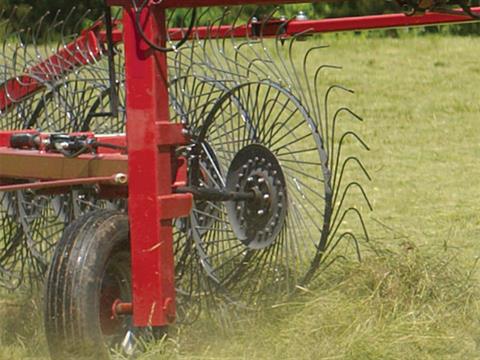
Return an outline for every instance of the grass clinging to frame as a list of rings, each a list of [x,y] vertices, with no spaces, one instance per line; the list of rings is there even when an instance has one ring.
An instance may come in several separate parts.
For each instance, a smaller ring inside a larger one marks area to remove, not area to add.
[[[364,158],[373,178],[369,191],[375,210],[367,220],[372,243],[363,246],[363,262],[340,260],[321,273],[315,281],[295,298],[259,313],[241,314],[225,329],[206,318],[189,327],[174,329],[172,337],[152,348],[141,359],[171,358],[176,359],[474,359],[480,356],[480,337],[479,280],[475,266],[479,252],[480,220],[477,203],[480,196],[479,168],[480,147],[478,87],[480,75],[476,53],[479,47],[477,38],[443,37],[438,36],[387,38],[345,35],[332,35],[308,40],[302,46],[311,46],[312,42],[331,44],[330,48],[317,55],[319,63],[341,64],[345,70],[331,74],[330,82],[343,84],[356,90],[357,94],[348,97],[347,101],[366,121],[358,127],[372,149]],[[39,359],[46,356],[40,320],[34,313],[41,311],[41,303],[9,297],[0,309],[0,359]]]

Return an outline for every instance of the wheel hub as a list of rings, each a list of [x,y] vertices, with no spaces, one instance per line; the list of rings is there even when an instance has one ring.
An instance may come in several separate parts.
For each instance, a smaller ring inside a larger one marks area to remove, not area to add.
[[[231,201],[226,204],[228,216],[233,230],[238,238],[250,249],[262,249],[272,244],[282,229],[286,217],[287,197],[285,177],[278,161],[272,152],[262,145],[254,144],[245,147],[237,153],[232,162],[228,171],[226,188],[231,191],[242,192],[252,192],[256,195],[252,200],[244,201]]]

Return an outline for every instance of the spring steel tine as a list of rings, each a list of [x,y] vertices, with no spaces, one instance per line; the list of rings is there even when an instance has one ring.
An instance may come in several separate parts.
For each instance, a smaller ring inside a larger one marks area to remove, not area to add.
[[[361,212],[356,208],[354,207],[348,207],[343,213],[336,224],[336,227],[331,230],[330,235],[330,241],[335,237],[344,220],[348,214],[353,212],[356,216],[360,222],[366,241],[369,241],[369,236],[366,225]]]
[[[335,159],[331,160],[335,160],[335,164],[333,168],[335,173],[338,171],[340,159],[341,159],[342,147],[343,144],[345,140],[349,137],[353,138],[364,150],[369,151],[370,149],[366,143],[365,143],[361,137],[354,132],[349,130],[343,133],[338,142],[337,153]]]
[[[329,135],[330,131],[329,124],[329,108],[328,106],[329,98],[333,91],[338,89],[344,91],[348,93],[354,93],[354,91],[343,86],[341,85],[336,84],[329,86],[324,96],[324,112],[325,134],[325,146],[327,150],[327,153],[330,159],[333,155],[333,153],[328,153],[329,149],[330,149],[329,145],[330,141]],[[335,139],[331,139],[332,142]]]
[[[328,135],[324,129],[324,125],[322,119],[321,111],[322,107],[320,103],[320,91],[319,87],[323,85],[320,81],[320,75],[322,74],[322,70],[332,69],[335,70],[339,70],[343,69],[340,66],[324,64],[317,67],[313,78],[313,82],[316,95],[315,98],[315,102],[313,106],[316,110],[318,114],[318,118],[317,120],[322,138],[324,138]],[[325,99],[323,101],[325,104]]]
[[[361,172],[366,177],[368,181],[372,181],[371,177],[369,173],[360,159],[356,156],[351,155],[353,156],[346,157],[342,164],[342,167],[340,172],[336,172],[334,178],[332,186],[335,190],[334,195],[334,201],[336,198],[337,192],[338,190],[341,186],[343,178],[344,173],[348,165],[352,162],[353,162],[360,168]],[[337,185],[336,180],[338,180],[338,184]],[[339,173],[338,177],[337,175]]]
[[[345,200],[348,194],[353,188],[357,188],[362,196],[370,211],[373,211],[373,207],[362,185],[356,181],[352,181],[344,189],[336,211],[334,212],[332,223],[335,223]]]
[[[335,133],[337,126],[338,117],[344,113],[348,113],[346,114],[351,116],[348,117],[363,123],[363,119],[349,108],[344,106],[337,109],[333,117],[331,131],[331,146],[328,152],[332,157],[335,152]],[[333,168],[333,171],[336,175],[338,168],[338,160],[339,154],[337,154],[337,156],[335,168]],[[338,145],[339,146],[343,143],[339,142]],[[334,185],[335,183],[335,176],[334,178]]]
[[[357,256],[358,260],[361,261],[361,253],[360,249],[359,242],[355,234],[349,231],[346,231],[339,236],[333,244],[329,244],[328,249],[328,251],[323,255],[323,259],[321,260],[325,261],[333,252],[342,241],[344,238],[348,237],[352,239],[354,243]]]
[[[317,119],[317,122],[321,124],[321,115],[318,107],[314,105],[316,96],[314,96],[314,92],[316,92],[316,81],[313,82],[313,90],[312,87],[311,74],[309,74],[308,67],[310,57],[315,53],[319,51],[329,47],[328,45],[318,45],[320,46],[315,46],[307,50],[303,59],[303,83],[306,84],[308,96],[308,100],[312,107],[311,111],[313,112],[313,118]]]

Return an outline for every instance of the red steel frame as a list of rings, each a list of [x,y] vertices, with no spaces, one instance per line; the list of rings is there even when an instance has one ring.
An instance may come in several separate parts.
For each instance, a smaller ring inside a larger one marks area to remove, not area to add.
[[[110,151],[96,155],[82,155],[75,159],[64,159],[60,154],[51,154],[41,151],[13,150],[9,148],[9,139],[14,132],[0,132],[0,185],[0,191],[14,190],[27,187],[46,188],[92,183],[125,185],[125,177],[117,177],[128,171],[128,194],[130,229],[131,236],[133,304],[112,304],[116,311],[133,313],[135,326],[159,326],[171,323],[175,318],[175,297],[172,219],[188,215],[192,202],[192,194],[173,194],[173,187],[185,180],[186,174],[185,166],[171,166],[179,162],[174,157],[174,146],[187,143],[180,125],[170,123],[166,54],[152,50],[142,39],[136,28],[134,11],[129,0],[109,0],[109,5],[124,6],[123,27],[123,39],[125,46],[127,132],[125,138],[110,139],[119,143],[128,144],[128,156]],[[408,17],[402,14],[301,21],[282,22],[284,36],[293,35],[304,31],[319,32],[342,31],[465,22],[472,21],[468,16],[428,13],[423,16]],[[305,0],[151,0],[141,15],[142,27],[146,36],[157,41],[160,46],[165,46],[167,38],[165,12],[167,8],[178,7],[301,3]],[[0,110],[4,110],[14,102],[38,90],[40,85],[25,77],[17,77],[0,87]],[[252,23],[232,29],[228,26],[200,28],[196,36],[202,37],[231,36],[243,37],[252,35]],[[45,64],[62,65],[57,63],[59,58],[67,59],[72,68],[87,63],[89,59],[81,59],[69,56],[71,50],[67,47],[59,57],[54,56],[38,66],[39,71],[45,73]],[[91,56],[95,58],[101,55],[92,33],[86,32],[71,46],[92,49]],[[39,159],[59,166],[49,167],[67,169],[60,173],[45,171],[41,165],[26,170],[17,164],[39,163]],[[12,183],[11,178],[35,178],[43,181],[28,185]],[[169,34],[173,41],[182,36],[177,29],[170,29]],[[275,36],[279,21],[272,23],[271,35]],[[118,30],[115,34],[115,41],[120,41]],[[59,75],[53,70],[53,75]]]

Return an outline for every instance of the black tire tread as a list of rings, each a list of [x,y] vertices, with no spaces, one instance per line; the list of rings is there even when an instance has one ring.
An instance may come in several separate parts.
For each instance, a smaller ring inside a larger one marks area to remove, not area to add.
[[[65,231],[57,246],[49,269],[46,287],[45,306],[45,325],[47,340],[52,359],[81,358],[94,358],[99,359],[108,358],[108,350],[103,345],[101,333],[98,333],[98,318],[95,325],[92,320],[91,296],[85,296],[92,293],[92,288],[104,274],[97,274],[102,271],[101,266],[96,267],[100,257],[105,257],[118,246],[128,246],[128,216],[118,211],[98,210],[87,214],[74,221]]]

